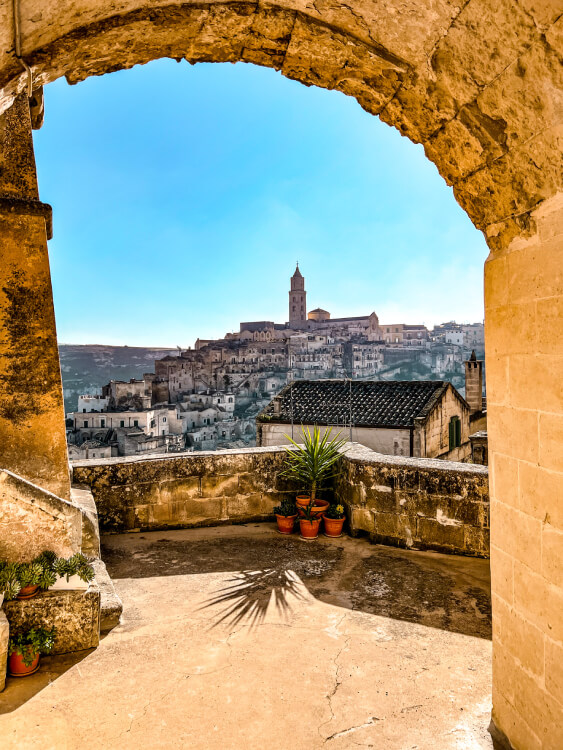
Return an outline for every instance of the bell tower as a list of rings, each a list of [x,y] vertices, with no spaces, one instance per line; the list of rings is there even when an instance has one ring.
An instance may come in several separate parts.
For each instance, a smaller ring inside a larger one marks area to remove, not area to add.
[[[297,263],[296,270],[291,278],[291,282],[289,294],[289,319],[290,327],[305,327],[307,318],[306,301],[305,281],[300,271]]]

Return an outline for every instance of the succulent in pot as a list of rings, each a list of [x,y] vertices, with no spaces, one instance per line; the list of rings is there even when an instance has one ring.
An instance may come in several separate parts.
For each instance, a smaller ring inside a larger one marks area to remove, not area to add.
[[[42,627],[38,627],[15,634],[10,637],[8,651],[8,671],[10,675],[20,677],[32,674],[40,667],[40,653],[48,653],[52,650],[56,633],[55,628],[48,630]]]
[[[18,569],[19,567],[17,563],[0,562],[0,591],[6,601],[9,601],[16,598],[21,589],[21,586],[18,575]]]
[[[328,502],[319,499],[316,494],[326,488],[326,483],[338,474],[337,463],[341,455],[340,451],[347,441],[339,438],[340,433],[331,438],[332,428],[327,429],[322,435],[319,427],[315,426],[312,431],[307,427],[302,426],[301,430],[303,442],[302,446],[288,436],[284,436],[290,441],[291,446],[285,447],[286,453],[285,468],[280,472],[281,476],[293,480],[306,490],[308,494],[298,495],[296,502],[300,516],[302,516],[301,509],[308,505],[312,505],[313,513],[320,515],[328,508]]]
[[[305,540],[313,540],[318,537],[320,525],[322,520],[321,516],[315,512],[315,507],[312,502],[308,505],[307,505],[301,509],[301,516],[299,519],[301,538]]]
[[[293,501],[283,500],[281,505],[275,507],[273,512],[275,513],[279,533],[286,535],[290,535],[293,531],[293,529],[297,515],[297,511],[295,503]]]
[[[42,566],[36,562],[30,563],[22,563],[18,565],[17,575],[21,587],[16,599],[29,599],[35,596],[39,593],[39,589],[40,579],[43,572]]]
[[[81,553],[77,553],[67,560],[63,558],[58,558],[53,561],[52,568],[56,578],[50,586],[50,590],[67,589],[87,589],[89,583],[94,577],[94,569],[88,562],[85,556]]]
[[[331,504],[327,510],[323,515],[324,522],[325,536],[329,537],[336,538],[341,536],[345,518],[344,506],[341,504]]]

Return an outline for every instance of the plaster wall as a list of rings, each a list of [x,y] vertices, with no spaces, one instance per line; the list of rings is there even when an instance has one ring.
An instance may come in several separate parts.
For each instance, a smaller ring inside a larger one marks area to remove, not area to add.
[[[329,426],[318,425],[322,436],[328,429],[332,429],[331,435],[333,439],[339,432],[341,438],[359,443],[379,453],[391,455],[410,456],[410,430],[400,429],[386,429],[354,427],[350,430],[349,426]],[[286,435],[291,436],[291,424],[277,424],[264,422],[259,424],[259,445],[265,447],[291,444]],[[294,426],[293,434],[295,442],[300,442],[301,430],[301,424]],[[315,426],[311,424],[303,426],[312,431]]]

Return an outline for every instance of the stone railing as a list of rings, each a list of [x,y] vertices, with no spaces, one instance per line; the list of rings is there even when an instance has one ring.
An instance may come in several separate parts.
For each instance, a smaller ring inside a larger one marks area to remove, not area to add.
[[[123,531],[202,526],[272,518],[273,508],[285,498],[295,494],[280,477],[285,451],[280,448],[252,448],[246,449],[119,458],[86,460],[73,463],[73,482],[90,486],[97,506],[100,528],[104,531]]]
[[[335,489],[338,496],[345,502],[350,530],[354,534],[361,532],[368,534],[373,541],[407,548],[432,549],[444,552],[485,557],[489,557],[489,512],[488,469],[482,466],[429,459],[396,457],[379,454],[365,447],[355,444],[347,447]]]
[[[282,448],[277,447],[80,461],[73,464],[74,482],[91,488],[97,507],[101,531],[124,531],[190,527],[271,519],[273,509],[283,498],[295,496],[295,490],[280,475],[286,453]],[[460,554],[488,556],[489,532],[488,473],[485,467],[433,460],[384,456],[356,444],[347,444],[340,465],[340,473],[333,490],[346,507],[351,533],[367,533],[374,541],[406,547],[427,548]]]

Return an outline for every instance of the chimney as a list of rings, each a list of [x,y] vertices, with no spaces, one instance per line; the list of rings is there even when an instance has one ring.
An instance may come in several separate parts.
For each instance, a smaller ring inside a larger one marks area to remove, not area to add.
[[[473,349],[470,359],[465,362],[465,399],[470,407],[471,414],[482,411],[483,407],[482,384],[482,368],[483,362],[477,359]]]

